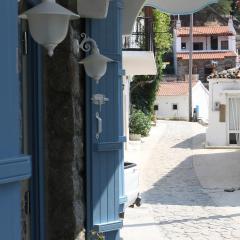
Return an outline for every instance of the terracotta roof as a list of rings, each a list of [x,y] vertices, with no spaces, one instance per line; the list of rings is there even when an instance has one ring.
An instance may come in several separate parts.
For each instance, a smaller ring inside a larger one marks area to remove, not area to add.
[[[194,52],[193,55],[193,59],[196,60],[208,60],[223,59],[229,57],[235,57],[238,55],[235,52],[231,51],[221,51],[217,52]],[[177,53],[177,58],[180,59],[185,60],[189,60],[189,53],[185,52],[183,53]]]
[[[233,31],[232,32],[228,26],[199,26],[197,27],[193,27],[193,35],[196,36],[216,35],[223,36],[228,36],[235,35],[235,34]],[[182,27],[177,29],[177,36],[181,36],[181,37],[185,36],[189,36],[190,27]]]
[[[158,92],[158,96],[181,96],[188,95],[189,86],[189,82],[185,81],[178,81],[174,82],[162,82],[160,85]],[[192,84],[193,88],[197,83],[197,81],[194,81]]]

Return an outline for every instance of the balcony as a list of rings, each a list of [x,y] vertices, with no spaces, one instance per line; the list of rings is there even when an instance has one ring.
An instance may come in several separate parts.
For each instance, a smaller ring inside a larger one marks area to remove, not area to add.
[[[152,18],[144,17],[138,17],[135,25],[134,30],[131,36],[124,36],[123,39],[123,51],[154,51],[154,40],[153,27],[153,23]]]

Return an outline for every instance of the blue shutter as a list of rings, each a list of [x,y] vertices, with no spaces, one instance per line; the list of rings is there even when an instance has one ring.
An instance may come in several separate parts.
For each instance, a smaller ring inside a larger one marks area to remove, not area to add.
[[[21,205],[20,182],[30,177],[31,172],[30,159],[28,156],[20,156],[20,123],[19,119],[20,113],[19,86],[17,72],[17,56],[18,34],[17,25],[18,23],[17,0],[0,0],[0,7],[1,11],[0,20],[0,27],[1,31],[0,46],[1,51],[0,58],[0,109],[1,113],[0,122],[0,214],[0,233],[1,239],[8,240],[17,240],[21,239]]]
[[[95,39],[102,54],[114,60],[113,63],[108,64],[108,69],[106,75],[101,79],[99,84],[97,85],[94,80],[87,78],[86,88],[87,132],[87,191],[88,213],[87,217],[88,221],[88,231],[95,230],[99,232],[104,232],[107,240],[115,240],[119,239],[119,230],[122,226],[122,220],[119,219],[119,209],[123,193],[123,144],[124,140],[123,133],[122,102],[122,49],[121,18],[122,6],[120,0],[114,0],[110,2],[108,15],[107,19],[99,20],[89,20],[87,23],[88,34]],[[96,112],[99,111],[98,107],[92,104],[91,99],[92,95],[98,93],[104,94],[109,100],[102,108],[100,115],[103,121],[103,132],[97,142],[96,138]]]

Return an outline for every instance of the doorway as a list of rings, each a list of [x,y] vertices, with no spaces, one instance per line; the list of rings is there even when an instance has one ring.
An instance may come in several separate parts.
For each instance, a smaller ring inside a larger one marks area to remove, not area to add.
[[[211,39],[211,50],[218,50],[218,37],[214,36],[212,36]]]
[[[238,97],[230,97],[228,100],[228,110],[229,108],[228,115],[228,141],[229,145],[240,145],[240,96]]]

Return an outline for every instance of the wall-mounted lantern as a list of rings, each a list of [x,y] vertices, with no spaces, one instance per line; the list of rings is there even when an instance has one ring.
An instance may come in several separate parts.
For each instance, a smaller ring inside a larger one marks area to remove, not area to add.
[[[65,38],[67,34],[70,20],[78,19],[80,16],[72,12],[58,4],[57,4],[55,0],[42,0],[42,3],[28,10],[19,16],[20,18],[28,20],[29,26],[30,31],[33,38],[36,42],[44,46],[48,51],[48,55],[51,56],[54,54],[54,50],[58,44],[62,42]]]
[[[110,0],[77,0],[77,4],[78,12],[79,13],[81,17],[90,18],[94,18],[98,19],[105,18],[107,17],[108,9]]]
[[[98,84],[100,80],[105,74],[107,69],[107,65],[109,62],[113,62],[113,60],[101,54],[96,43],[96,41],[88,37],[87,37],[85,33],[83,33],[80,35],[84,38],[80,45],[78,40],[75,40],[74,45],[74,50],[75,54],[78,54],[80,49],[81,49],[85,52],[90,52],[91,50],[91,54],[81,61],[79,63],[84,65],[85,70],[88,76],[92,78],[97,81]]]

